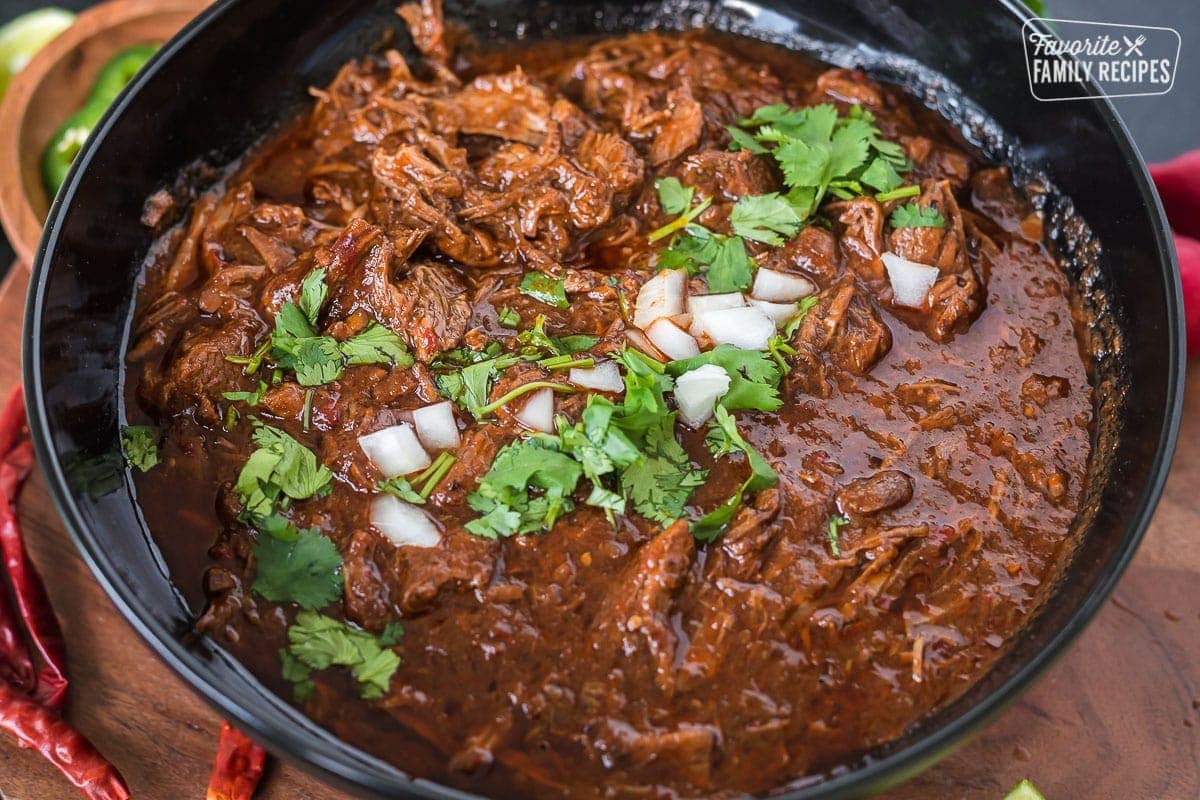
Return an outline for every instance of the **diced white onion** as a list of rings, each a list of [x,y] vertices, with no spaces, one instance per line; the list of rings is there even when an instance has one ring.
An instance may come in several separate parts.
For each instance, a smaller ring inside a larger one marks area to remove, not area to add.
[[[672,317],[669,319],[676,324],[675,325],[684,330],[690,328],[694,316],[690,313],[686,312]]]
[[[698,355],[700,351],[695,339],[669,319],[658,319],[646,331],[647,336],[657,349],[671,360],[679,360],[688,358]]]
[[[684,423],[693,428],[698,428],[711,418],[717,400],[729,390],[731,381],[725,369],[714,364],[706,364],[684,373],[675,380],[674,393],[680,416]]]
[[[441,538],[441,533],[432,519],[420,508],[388,494],[381,494],[372,501],[370,516],[372,526],[396,546],[411,546],[429,548],[437,546]]]
[[[535,431],[550,433],[554,431],[554,393],[552,389],[544,388],[531,393],[522,408],[516,415],[517,420],[524,426]]]
[[[569,375],[569,380],[579,386],[605,392],[621,392],[624,388],[624,383],[617,365],[614,361],[601,361],[596,363],[594,367],[589,369],[571,368]]]
[[[359,445],[367,456],[386,477],[405,475],[425,469],[431,465],[432,461],[414,431],[413,426],[407,423],[402,423],[358,438]]]
[[[444,401],[436,404],[417,409],[412,414],[417,434],[423,445],[430,450],[447,450],[459,447],[461,440],[451,401]]]
[[[798,312],[798,304],[794,302],[786,303],[778,303],[755,299],[750,299],[750,305],[760,310],[774,322],[777,328],[787,324]]]
[[[884,252],[881,257],[886,268],[893,291],[893,301],[898,305],[914,308],[924,307],[929,292],[939,277],[938,268],[910,261],[890,252]]]
[[[682,270],[666,270],[659,273],[644,284],[639,292],[635,307],[633,322],[635,326],[644,329],[657,319],[664,317],[671,317],[683,312],[686,283],[686,272]]]
[[[700,295],[692,295],[687,298],[687,311],[693,315],[701,312],[740,307],[746,305],[744,296],[736,291],[731,293]]]
[[[756,299],[772,302],[794,302],[817,291],[815,285],[804,277],[764,268],[760,268],[757,272],[751,294]]]
[[[636,328],[629,328],[626,332],[627,340],[638,350],[648,356],[658,361],[667,361],[671,359],[661,352],[646,335],[640,330]]]
[[[695,316],[691,332],[697,337],[718,344],[729,344],[742,349],[762,351],[767,350],[770,339],[776,333],[776,325],[764,312],[753,306],[742,307],[705,312]]]

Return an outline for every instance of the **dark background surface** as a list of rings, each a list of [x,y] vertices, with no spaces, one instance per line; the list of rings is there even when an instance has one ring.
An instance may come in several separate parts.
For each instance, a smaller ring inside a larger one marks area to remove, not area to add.
[[[1200,147],[1200,56],[1194,48],[1200,43],[1200,3],[1195,0],[1046,0],[1046,17],[1171,27],[1180,32],[1182,46],[1175,82],[1170,94],[1152,97],[1117,99],[1114,103],[1147,161],[1163,161],[1191,148]],[[94,3],[88,0],[0,0],[0,23],[24,12],[50,4],[77,11]],[[0,274],[4,273],[15,256],[0,235]],[[964,2],[987,2],[991,0],[964,0]],[[1013,87],[1024,92],[1026,87]]]

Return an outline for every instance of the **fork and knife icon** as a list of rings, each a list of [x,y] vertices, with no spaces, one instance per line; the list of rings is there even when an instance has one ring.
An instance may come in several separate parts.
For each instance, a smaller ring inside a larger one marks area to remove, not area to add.
[[[1139,56],[1144,56],[1141,48],[1146,42],[1146,35],[1138,35],[1136,40],[1132,40],[1127,36],[1122,35],[1122,38],[1126,47],[1125,57],[1128,57],[1135,53]]]

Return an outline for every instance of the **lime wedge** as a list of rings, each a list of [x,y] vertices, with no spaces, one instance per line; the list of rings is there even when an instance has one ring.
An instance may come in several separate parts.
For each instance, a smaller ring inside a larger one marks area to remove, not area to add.
[[[42,47],[69,27],[76,17],[71,12],[55,7],[46,7],[15,18],[0,29],[0,99],[4,95],[13,76],[22,70]]]
[[[1005,796],[1004,800],[1046,800],[1039,790],[1028,780],[1023,780]]]

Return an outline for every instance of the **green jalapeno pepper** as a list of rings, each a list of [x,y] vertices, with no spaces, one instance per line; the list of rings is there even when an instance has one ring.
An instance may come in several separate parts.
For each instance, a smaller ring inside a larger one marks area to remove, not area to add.
[[[42,154],[41,167],[43,182],[49,195],[56,194],[75,159],[103,114],[120,93],[159,48],[155,45],[138,45],[120,52],[106,63],[99,74],[86,105],[67,120],[52,137]]]

